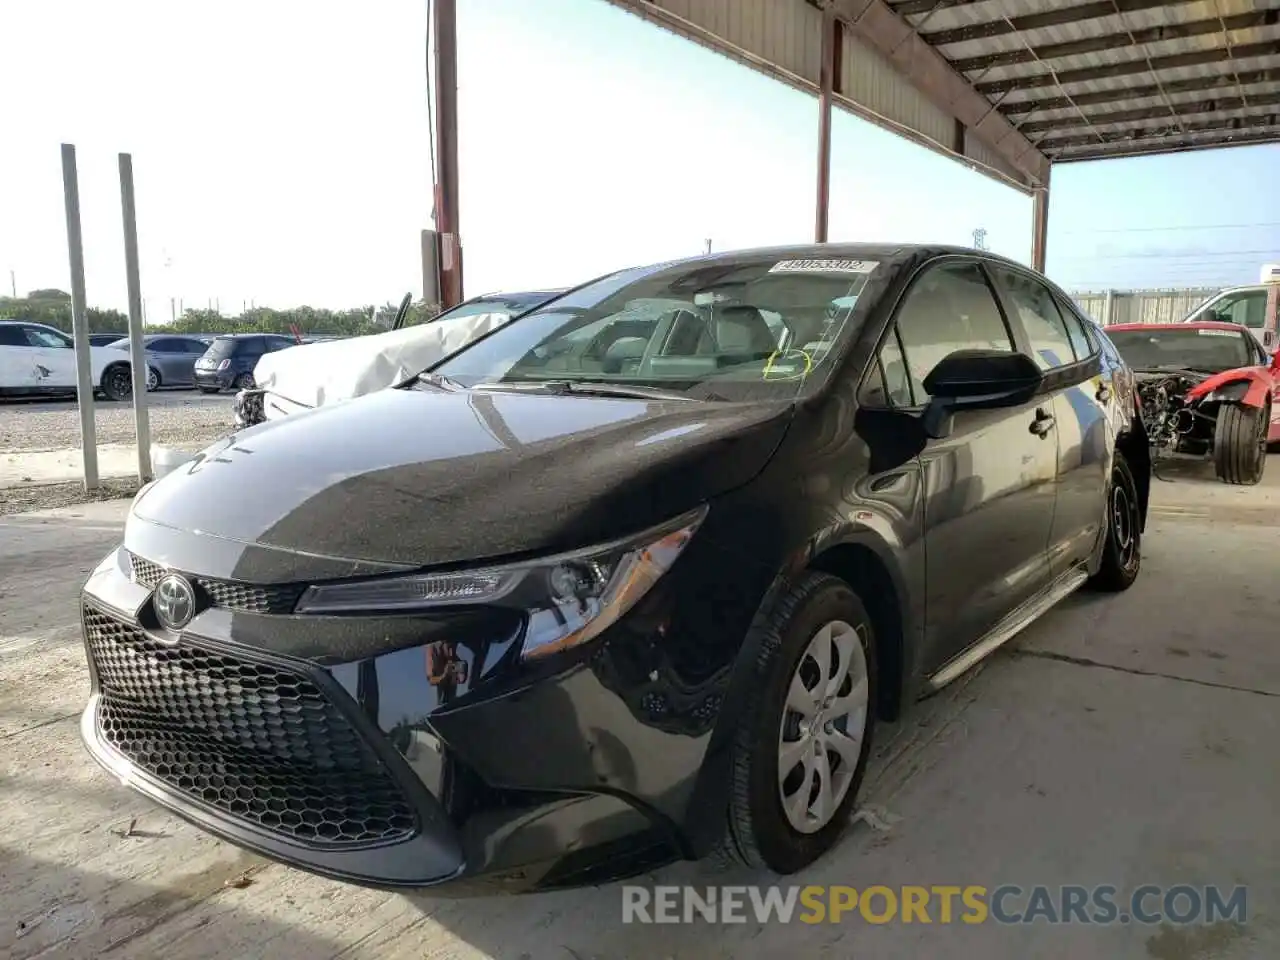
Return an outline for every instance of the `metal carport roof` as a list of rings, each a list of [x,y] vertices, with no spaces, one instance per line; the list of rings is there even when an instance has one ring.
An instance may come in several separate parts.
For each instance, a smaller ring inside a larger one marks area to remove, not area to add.
[[[619,6],[820,97],[817,240],[825,240],[831,106],[840,106],[994,176],[1036,197],[1032,261],[1043,270],[1051,164],[1234,145],[1280,142],[1280,0],[768,0],[608,0]]]

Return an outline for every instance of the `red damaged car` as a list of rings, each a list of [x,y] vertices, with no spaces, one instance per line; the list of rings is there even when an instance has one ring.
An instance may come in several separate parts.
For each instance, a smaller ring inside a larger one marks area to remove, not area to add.
[[[1280,405],[1273,402],[1280,370],[1280,354],[1270,357],[1249,330],[1242,325],[1220,322],[1137,323],[1108,326],[1105,331],[1137,378],[1143,420],[1156,457],[1175,454],[1212,458],[1218,478],[1232,484],[1257,484],[1263,476],[1269,444],[1280,442]]]

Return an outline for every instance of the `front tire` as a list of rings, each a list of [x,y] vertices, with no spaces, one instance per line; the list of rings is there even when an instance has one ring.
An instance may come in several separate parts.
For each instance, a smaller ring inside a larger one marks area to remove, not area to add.
[[[1107,592],[1120,592],[1128,589],[1137,578],[1141,567],[1141,550],[1142,520],[1140,501],[1132,472],[1123,454],[1116,450],[1107,496],[1105,537],[1100,568],[1088,583],[1091,588]]]
[[[1222,482],[1239,485],[1255,485],[1261,481],[1266,467],[1270,407],[1257,408],[1234,404],[1224,404],[1220,409],[1215,427],[1214,452],[1215,473]]]
[[[100,386],[103,394],[110,401],[121,402],[129,400],[132,395],[132,382],[131,371],[128,364],[118,363],[107,367],[103,373]]]
[[[147,392],[154,392],[158,390],[161,384],[161,380],[159,372],[153,367],[149,366],[147,371],[146,388]]]
[[[785,594],[767,617],[754,624],[747,644],[758,644],[759,652],[748,698],[753,707],[739,729],[735,742],[728,828],[722,852],[748,865],[787,875],[803,869],[834,846],[848,822],[866,768],[875,720],[876,668],[874,627],[863,603],[847,583],[825,573],[808,573]]]

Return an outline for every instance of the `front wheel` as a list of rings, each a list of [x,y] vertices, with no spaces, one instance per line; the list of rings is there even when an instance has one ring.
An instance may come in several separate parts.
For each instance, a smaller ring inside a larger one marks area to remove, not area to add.
[[[1106,501],[1106,525],[1101,564],[1098,571],[1087,584],[1094,589],[1110,592],[1118,592],[1128,589],[1137,578],[1141,565],[1142,512],[1136,484],[1132,472],[1123,454],[1116,450]]]
[[[130,399],[132,394],[132,375],[128,364],[114,364],[106,369],[102,375],[101,386],[102,393],[108,400],[120,402]]]
[[[875,719],[876,665],[874,627],[860,598],[844,581],[822,573],[809,573],[787,592],[766,619],[754,626],[747,645],[758,645],[759,653],[748,701],[753,705],[736,736],[728,824],[723,851],[745,864],[789,875],[809,865],[836,844],[848,820],[865,771]]]
[[[149,392],[154,392],[158,390],[161,382],[159,373],[152,367],[148,367],[146,383],[146,390]]]
[[[250,373],[241,373],[234,381],[232,385],[235,390],[240,391],[254,388],[254,379]]]
[[[1255,485],[1261,481],[1266,465],[1270,411],[1269,407],[1249,407],[1238,404],[1223,404],[1219,411],[1215,431],[1213,456],[1216,476],[1224,482],[1239,485]]]

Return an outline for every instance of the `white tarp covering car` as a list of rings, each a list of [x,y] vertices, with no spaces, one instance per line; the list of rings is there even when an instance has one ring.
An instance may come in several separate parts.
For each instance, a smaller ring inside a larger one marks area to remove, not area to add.
[[[275,419],[299,411],[354,398],[397,385],[508,321],[511,315],[503,311],[437,319],[421,325],[383,333],[340,340],[305,344],[264,355],[253,370],[255,385],[262,393],[264,419]]]

